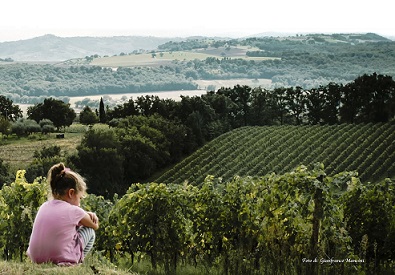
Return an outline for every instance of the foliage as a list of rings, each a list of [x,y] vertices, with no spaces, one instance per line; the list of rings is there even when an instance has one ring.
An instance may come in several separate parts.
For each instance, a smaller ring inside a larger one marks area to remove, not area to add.
[[[66,131],[64,132],[69,133],[86,133],[89,128],[87,126],[80,123],[77,123],[75,122],[64,130]]]
[[[357,248],[353,249],[352,245],[355,241],[350,234],[352,225],[346,223],[352,214],[346,210],[346,204],[342,204],[352,193],[352,187],[358,180],[355,172],[346,172],[337,174],[332,177],[325,175],[323,164],[318,164],[312,169],[302,166],[282,175],[270,174],[258,178],[246,177],[234,177],[231,181],[223,182],[221,178],[208,176],[199,188],[187,184],[177,185],[171,184],[167,185],[154,183],[132,185],[128,192],[115,205],[109,216],[110,226],[108,230],[121,241],[115,245],[115,251],[135,255],[149,255],[154,269],[159,265],[164,267],[168,272],[173,272],[182,261],[193,262],[198,265],[215,266],[221,269],[223,274],[257,273],[272,274],[284,273],[289,274],[315,274],[325,272],[349,274],[368,266],[363,265],[369,260]],[[381,225],[391,229],[392,224],[390,216],[395,213],[393,208],[389,212]],[[393,244],[386,242],[376,244],[380,249],[393,248]],[[370,204],[363,210],[367,215],[374,206]],[[388,261],[388,255],[381,255],[380,260]],[[394,197],[391,192],[388,196],[392,201]],[[369,233],[374,234],[374,228],[370,228]]]
[[[11,132],[17,135],[18,137],[30,135],[30,134],[35,133],[41,132],[41,128],[39,124],[35,121],[31,119],[30,119],[21,118],[11,124]]]
[[[355,172],[345,172],[330,176],[325,175],[323,164],[317,164],[312,167],[300,166],[290,172],[282,174],[270,174],[260,177],[234,177],[230,182],[211,176],[206,177],[200,186],[150,183],[146,184],[133,184],[122,198],[115,196],[110,201],[100,196],[90,195],[82,201],[82,207],[88,211],[96,211],[102,225],[98,231],[95,248],[114,261],[129,254],[133,261],[148,256],[154,269],[163,267],[167,274],[174,274],[181,263],[193,263],[197,266],[205,266],[206,270],[218,269],[221,274],[285,274],[323,274],[327,273],[346,274],[383,270],[384,266],[390,267],[394,265],[393,218],[395,214],[393,184],[388,178],[376,185],[360,183]],[[5,234],[0,238],[0,244],[4,252],[3,258],[10,259],[23,256],[29,239],[34,216],[38,208],[46,199],[46,186],[43,179],[37,179],[32,185],[26,182],[23,171],[19,171],[14,183],[3,186],[0,192],[0,227]]]
[[[370,183],[364,184],[357,180],[354,181],[344,199],[345,209],[345,219],[347,223],[347,229],[350,233],[350,235],[354,241],[353,246],[355,251],[360,251],[360,257],[366,258],[366,266],[379,270],[382,264],[395,257],[393,246],[395,242],[394,236],[395,232],[394,221],[395,217],[394,206],[395,201],[394,184],[391,180],[387,179],[375,184]]]
[[[44,65],[14,64],[14,65],[2,67],[0,71],[0,76],[3,81],[0,87],[0,92],[16,102],[23,103],[37,104],[41,102],[46,98],[52,97],[61,100],[68,101],[70,96],[77,96],[97,94],[108,94],[138,92],[155,91],[187,90],[196,89],[197,85],[189,81],[181,74],[172,69],[164,68],[148,68],[144,67],[126,68],[119,68],[115,72],[110,68],[104,68],[97,66],[64,66]]]
[[[380,75],[373,73],[371,76],[365,75],[359,77],[352,82],[346,85],[342,91],[341,98],[341,103],[342,105],[339,111],[342,121],[351,123],[370,122],[386,122],[393,118],[395,114],[394,108],[395,104],[395,83],[392,77]]]
[[[27,113],[29,119],[34,119],[37,123],[43,119],[48,119],[52,121],[55,127],[59,130],[59,128],[69,126],[71,125],[76,116],[75,112],[71,107],[70,109],[70,104],[65,104],[62,100],[58,100],[51,98],[46,98],[43,103],[39,103],[34,105],[35,106],[28,107]]]
[[[133,254],[140,252],[149,255],[153,268],[156,269],[157,265],[164,265],[167,273],[175,271],[177,262],[181,256],[186,254],[188,250],[190,235],[189,237],[191,222],[185,217],[185,212],[188,208],[188,189],[183,189],[176,186],[152,183],[147,185],[136,184],[131,186],[127,193],[116,204],[110,214],[110,222],[112,233],[119,241],[118,249]]]
[[[0,132],[1,134],[6,136],[10,134],[11,132],[11,125],[12,125],[10,121],[4,117],[2,116],[0,116]]]
[[[47,176],[47,173],[54,163],[64,162],[64,158],[61,155],[61,150],[60,146],[55,145],[47,147],[45,146],[40,150],[36,150],[33,155],[34,160],[29,165],[26,170],[26,177],[27,181],[31,182],[35,179],[39,177],[43,177]]]
[[[180,101],[162,100],[157,97],[150,96],[140,97],[135,100],[131,99],[127,102],[114,108],[107,113],[110,119],[123,118],[132,115],[138,115],[151,116],[156,113],[170,120],[179,121],[186,126],[189,146],[189,151],[193,151],[197,147],[229,130],[248,125],[282,125],[289,124],[293,125],[318,124],[362,123],[369,123],[388,122],[393,120],[395,101],[395,83],[391,76],[373,74],[371,75],[362,75],[346,85],[332,83],[307,90],[300,87],[279,87],[272,90],[236,85],[232,88],[223,87],[214,92],[209,92],[199,97],[182,96]],[[117,121],[109,121],[109,125],[116,125]]]
[[[89,124],[93,124],[99,122],[99,118],[97,116],[91,109],[89,106],[85,106],[82,111],[81,111],[79,115],[79,119],[80,123],[88,125]]]
[[[112,210],[114,205],[118,202],[118,196],[116,193],[111,199],[106,199],[102,196],[98,196],[93,194],[88,194],[81,202],[81,206],[84,210],[94,212],[98,216],[100,229],[96,231],[96,241],[94,247],[96,251],[100,251],[104,253],[106,257],[112,261],[114,261],[115,254],[114,253],[114,248],[119,240],[108,230],[111,228],[111,224],[109,220],[109,215]]]
[[[59,146],[55,145],[48,147],[48,148],[44,146],[40,151],[35,151],[34,154],[34,158],[49,158],[57,156],[60,156],[61,149]]]
[[[107,119],[106,114],[104,107],[104,105],[103,98],[101,97],[99,105],[99,122],[102,123],[106,123]]]
[[[0,209],[0,228],[3,233],[0,239],[0,246],[4,252],[3,258],[10,259],[18,257],[22,260],[25,254],[29,241],[33,222],[39,206],[46,200],[46,186],[41,178],[37,178],[33,183],[27,183],[25,177],[25,171],[19,170],[16,175],[15,181],[9,185],[3,185],[3,186],[0,192],[0,202],[2,205]]]
[[[132,181],[137,181],[141,179],[145,179],[160,169],[171,163],[175,163],[183,156],[186,145],[186,130],[184,126],[163,118],[158,115],[154,115],[149,117],[141,116],[132,116],[122,119],[112,121],[113,128],[99,129],[93,128],[86,133],[81,144],[78,148],[78,154],[70,159],[78,169],[82,171],[87,178],[93,193],[109,198],[115,193],[125,193]]]
[[[11,166],[2,159],[0,159],[0,185],[2,185],[6,184],[11,183],[13,179],[13,175],[11,175],[10,167]]]
[[[22,117],[22,112],[18,105],[14,105],[12,100],[3,95],[0,95],[0,117],[3,117],[7,119],[8,120],[14,121]]]
[[[48,119],[43,119],[39,121],[39,124],[41,128],[41,132],[47,134],[51,132],[54,132],[55,128],[54,129],[54,125],[52,121]]]
[[[77,155],[70,156],[69,160],[78,171],[82,171],[87,180],[89,186],[90,192],[107,197],[111,197],[115,193],[122,193],[126,188],[123,181],[124,168],[123,167],[123,157],[120,144],[114,131],[114,130],[106,128],[93,128],[87,131],[82,139],[81,144],[77,147],[78,151]]]

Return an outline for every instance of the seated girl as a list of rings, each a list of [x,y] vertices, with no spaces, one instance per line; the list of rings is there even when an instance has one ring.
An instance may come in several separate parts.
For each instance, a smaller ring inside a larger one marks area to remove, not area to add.
[[[85,196],[87,187],[83,178],[77,173],[65,167],[62,162],[51,167],[48,173],[48,180],[50,185],[52,196],[48,201],[41,205],[35,219],[27,253],[31,260],[36,263],[41,263],[50,262],[61,265],[71,265],[81,263],[88,252],[92,249],[95,239],[95,231],[99,226],[98,217],[94,213],[84,211],[80,206],[80,200]]]

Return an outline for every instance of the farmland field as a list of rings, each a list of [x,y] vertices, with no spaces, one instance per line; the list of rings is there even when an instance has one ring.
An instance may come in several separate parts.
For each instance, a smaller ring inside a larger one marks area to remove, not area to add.
[[[56,139],[55,134],[51,134],[47,137],[43,137],[40,135],[35,135],[36,139],[23,139],[0,146],[0,155],[2,160],[10,164],[11,167],[15,169],[26,169],[29,164],[33,161],[33,156],[35,151],[39,150],[44,147],[49,147],[55,145],[61,147],[61,154],[71,154],[76,152],[76,148],[79,144],[83,135],[79,133],[65,133],[65,139]]]
[[[168,53],[168,52],[161,55],[157,54],[154,58],[151,54],[139,54],[118,56],[106,57],[94,59],[91,63],[91,65],[101,66],[106,67],[118,67],[123,66],[127,67],[134,66],[153,66],[166,65],[176,60],[185,60],[204,59],[208,57],[212,57],[212,55],[202,53],[182,52],[178,52]]]
[[[238,48],[227,51],[223,49],[211,49],[195,51],[187,51],[165,52],[156,53],[153,57],[153,53],[135,54],[96,58],[89,64],[104,67],[114,67],[112,68],[121,67],[144,66],[158,66],[162,65],[165,66],[177,61],[189,61],[197,59],[204,60],[209,57],[220,58],[224,57],[233,58],[240,58],[248,60],[257,60],[280,59],[273,57],[248,57],[244,54],[251,49]]]
[[[330,126],[277,126],[247,127],[236,129],[220,136],[210,142],[153,181],[168,183],[182,183],[186,181],[192,184],[198,185],[202,183],[207,175],[212,175],[230,181],[235,175],[242,176],[262,176],[271,172],[282,173],[289,171],[300,165],[320,162],[325,165],[325,169],[328,174],[340,173],[344,171],[357,171],[363,181],[377,181],[387,177],[392,179],[395,175],[395,131],[395,124],[388,123],[370,124],[345,124]]]

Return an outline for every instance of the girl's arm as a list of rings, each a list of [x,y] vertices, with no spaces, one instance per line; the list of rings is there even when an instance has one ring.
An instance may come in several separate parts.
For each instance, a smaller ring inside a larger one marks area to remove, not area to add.
[[[81,220],[79,224],[84,226],[92,228],[95,230],[97,230],[99,227],[99,222],[97,217],[94,213],[90,212],[87,212],[86,214]]]

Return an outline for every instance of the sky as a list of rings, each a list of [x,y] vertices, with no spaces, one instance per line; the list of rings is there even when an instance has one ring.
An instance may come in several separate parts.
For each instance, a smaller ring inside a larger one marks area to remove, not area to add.
[[[240,1],[224,0],[202,0],[196,1],[178,0],[80,0],[6,0],[1,2],[0,29],[0,42],[22,40],[48,34],[53,34],[61,37],[84,36],[124,36],[136,35],[140,36],[179,37],[200,35],[211,36],[242,37],[266,32],[302,34],[307,33],[348,33],[352,32],[361,33],[372,32],[382,35],[395,37],[395,26],[392,19],[393,15],[393,7],[392,0],[358,1],[336,0],[273,0],[269,1],[257,0],[244,0]]]

